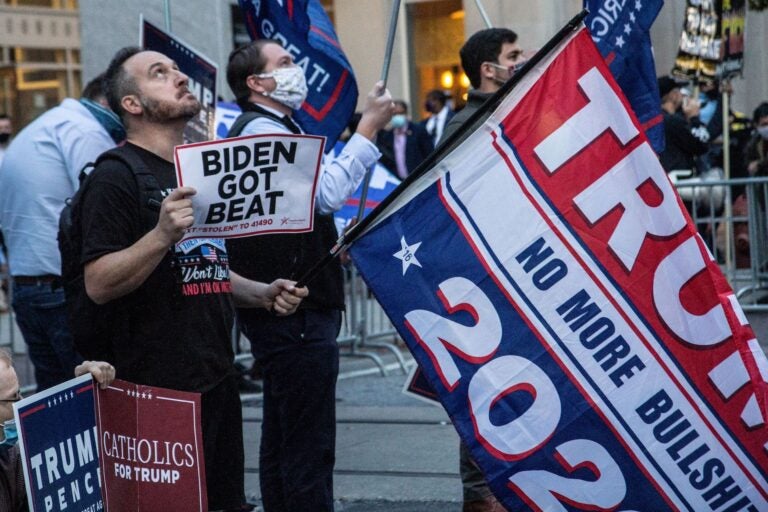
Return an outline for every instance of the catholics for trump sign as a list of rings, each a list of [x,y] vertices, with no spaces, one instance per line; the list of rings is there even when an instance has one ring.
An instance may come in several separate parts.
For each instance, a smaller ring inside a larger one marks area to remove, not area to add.
[[[95,425],[94,406],[94,388],[92,377],[88,374],[50,388],[14,404],[14,410],[19,436],[19,441],[29,506],[31,512],[95,512],[103,509],[99,475],[98,438]]]
[[[637,120],[583,25],[537,57],[495,98],[496,110],[487,114],[448,154],[410,179],[363,224],[351,250],[355,263],[405,340],[497,496],[509,510],[768,511],[766,400],[767,361],[733,294],[691,222]]]
[[[96,395],[96,418],[99,436],[105,511],[177,510],[192,511],[208,511],[200,413],[200,394],[134,384],[116,379],[107,389],[98,389]]]
[[[195,187],[197,193],[192,197],[195,219],[194,223],[186,232],[184,239],[217,237],[230,238],[270,233],[298,233],[312,231],[314,199],[323,151],[324,137],[304,135],[254,135],[175,147],[175,159],[178,185]]]

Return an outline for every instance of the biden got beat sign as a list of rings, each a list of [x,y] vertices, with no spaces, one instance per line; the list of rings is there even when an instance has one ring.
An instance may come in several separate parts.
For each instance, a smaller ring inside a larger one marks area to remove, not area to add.
[[[191,186],[197,190],[192,198],[195,220],[183,239],[216,237],[231,238],[270,233],[294,233],[307,232],[313,229],[314,200],[325,139],[316,135],[255,135],[187,145],[177,147],[175,153],[176,172],[179,186]]]

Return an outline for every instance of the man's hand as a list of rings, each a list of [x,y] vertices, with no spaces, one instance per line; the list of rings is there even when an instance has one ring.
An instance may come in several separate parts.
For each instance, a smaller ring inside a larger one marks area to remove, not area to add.
[[[183,237],[185,230],[193,224],[194,220],[192,204],[190,197],[196,193],[195,189],[191,187],[179,187],[171,192],[163,201],[160,209],[160,213],[156,229],[160,237],[167,242],[167,246],[173,245]]]
[[[308,295],[307,287],[297,288],[294,281],[283,279],[278,279],[269,284],[267,293],[268,301],[265,307],[269,310],[273,311],[279,316],[286,316],[294,313],[303,299]]]
[[[686,119],[691,119],[691,118],[699,116],[700,110],[700,104],[699,100],[693,98],[689,98],[683,102],[682,109],[684,115]]]
[[[80,376],[89,373],[94,377],[99,384],[101,389],[105,389],[112,383],[115,378],[115,368],[109,363],[102,361],[85,361],[75,368],[75,376]]]
[[[372,141],[374,141],[379,130],[384,128],[390,120],[393,112],[394,106],[390,92],[384,88],[383,82],[379,81],[374,86],[367,96],[363,107],[362,116],[357,129],[358,133]]]

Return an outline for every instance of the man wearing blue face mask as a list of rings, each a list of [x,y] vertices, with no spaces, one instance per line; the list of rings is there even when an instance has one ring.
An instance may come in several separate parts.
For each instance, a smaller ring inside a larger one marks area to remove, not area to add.
[[[263,415],[259,473],[264,512],[321,512],[333,510],[333,470],[335,458],[335,388],[338,371],[338,349],[336,338],[340,330],[344,299],[341,265],[335,259],[312,281],[308,295],[297,312],[290,317],[277,317],[266,311],[238,309],[238,318],[244,333],[250,340],[254,356],[261,365],[264,378]],[[266,279],[274,275],[301,277],[330,250],[338,236],[331,213],[342,207],[363,180],[366,170],[374,166],[380,155],[372,141],[390,119],[393,107],[391,96],[378,83],[366,98],[357,130],[336,158],[325,157],[318,181],[313,232],[303,234],[282,234],[228,240],[230,266],[235,272],[250,279]],[[244,114],[235,122],[229,136],[242,135],[303,133],[290,117],[301,106],[308,93],[303,71],[278,41],[258,40],[230,53],[227,69],[227,80]]]
[[[21,512],[29,510],[26,495],[20,452],[17,444],[18,436],[14,419],[13,404],[21,399],[18,379],[12,364],[11,354],[0,348],[0,428],[0,485],[0,512]],[[115,378],[115,369],[109,363],[98,361],[86,361],[76,367],[73,374],[68,377],[83,375],[89,373],[94,377],[102,389],[106,388]]]
[[[73,196],[79,185],[79,174],[87,163],[94,162],[101,153],[113,147],[125,138],[125,132],[118,117],[106,107],[103,79],[99,76],[87,84],[80,100],[67,98],[58,106],[44,113],[15,136],[7,151],[0,170],[0,224],[3,230],[13,284],[13,307],[34,368],[38,390],[46,389],[70,378],[75,367],[81,360],[74,347],[67,320],[64,292],[60,282],[61,262],[57,239],[59,217],[67,199]]]
[[[406,102],[401,100],[395,100],[393,115],[390,123],[391,129],[380,132],[377,141],[377,145],[382,154],[380,162],[399,178],[404,179],[432,152],[434,148],[431,137],[423,126],[410,121],[408,117],[408,106]]]

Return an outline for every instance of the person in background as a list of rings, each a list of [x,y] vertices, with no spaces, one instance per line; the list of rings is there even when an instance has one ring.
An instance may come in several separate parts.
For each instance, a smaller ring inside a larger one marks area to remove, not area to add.
[[[434,146],[431,138],[423,126],[412,122],[408,115],[408,104],[402,100],[394,100],[393,116],[390,122],[391,129],[379,132],[377,139],[377,145],[382,154],[380,162],[399,178],[404,179],[433,151]]]
[[[755,110],[753,114],[754,132],[746,147],[745,154],[745,159],[747,163],[747,171],[750,176],[768,176],[768,102],[762,102]]]
[[[125,138],[125,132],[119,119],[106,105],[103,74],[86,84],[80,100],[67,98],[58,106],[44,113],[23,129],[13,140],[0,167],[0,220],[6,245],[13,286],[13,309],[35,370],[35,378],[39,391],[53,386],[70,378],[73,370],[81,360],[75,349],[68,323],[67,310],[61,280],[61,260],[57,240],[59,217],[67,199],[72,197],[79,186],[79,176],[82,169],[90,162]]]
[[[453,117],[454,113],[448,105],[448,99],[446,95],[442,90],[434,89],[427,93],[425,101],[425,108],[431,115],[421,123],[431,138],[434,146],[440,141],[446,124]]]
[[[680,90],[683,84],[668,76],[658,77],[658,85],[663,116],[665,136],[665,149],[659,156],[662,165],[666,172],[685,170],[697,175],[697,158],[708,152],[710,135],[706,127],[699,119],[699,101],[692,98],[685,98]]]
[[[0,112],[0,165],[1,167],[5,152],[6,151],[10,143],[13,131],[12,127],[12,123],[10,117],[6,114]]]

